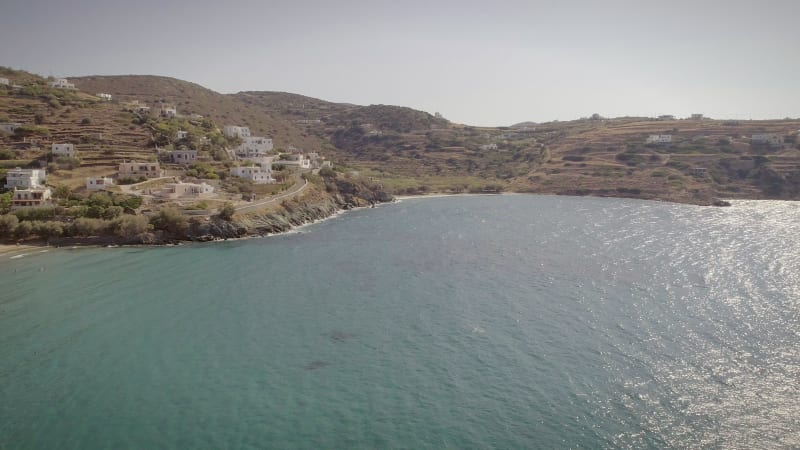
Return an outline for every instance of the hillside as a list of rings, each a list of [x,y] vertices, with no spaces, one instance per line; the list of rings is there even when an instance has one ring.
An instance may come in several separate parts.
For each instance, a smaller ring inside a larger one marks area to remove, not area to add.
[[[709,120],[661,120],[633,117],[612,119],[594,118],[563,122],[541,123],[525,122],[507,127],[473,127],[454,123],[411,108],[383,105],[363,106],[325,101],[295,94],[276,92],[244,92],[223,95],[190,82],[165,77],[131,75],[123,76],[90,76],[71,79],[79,90],[70,93],[47,91],[22,93],[5,90],[0,98],[0,121],[14,121],[48,128],[38,140],[76,142],[83,156],[80,166],[54,174],[54,181],[77,185],[85,174],[109,175],[121,159],[154,158],[154,144],[159,141],[153,123],[139,123],[122,105],[135,100],[153,106],[164,103],[176,105],[180,114],[204,116],[192,122],[168,123],[160,126],[192,128],[194,134],[213,137],[212,129],[202,126],[247,125],[257,134],[272,137],[279,151],[291,147],[328,154],[340,169],[379,183],[392,193],[508,191],[634,197],[706,204],[716,197],[800,199],[800,152],[797,138],[800,120],[742,121]],[[0,148],[16,151],[15,158],[21,161],[38,156],[26,140],[0,137]],[[774,133],[785,137],[782,145],[769,147],[751,142],[752,134]],[[31,74],[6,70],[13,78],[43,86],[46,80]],[[669,143],[646,143],[649,135],[670,135]],[[103,102],[92,94],[102,92],[111,94],[115,102]]]

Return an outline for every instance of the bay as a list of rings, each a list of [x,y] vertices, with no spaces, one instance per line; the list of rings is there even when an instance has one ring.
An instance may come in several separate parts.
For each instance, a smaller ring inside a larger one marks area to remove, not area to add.
[[[742,201],[727,209],[631,200],[517,195],[410,199],[373,209],[358,210],[290,234],[260,239],[160,248],[58,249],[0,262],[0,448],[790,448],[800,446],[800,242],[800,205],[790,202]]]

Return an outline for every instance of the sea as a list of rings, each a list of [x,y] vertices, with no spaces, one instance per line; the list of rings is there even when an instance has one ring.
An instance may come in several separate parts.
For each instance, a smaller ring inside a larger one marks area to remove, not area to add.
[[[736,201],[726,209],[637,200],[526,195],[502,195],[408,199],[376,208],[353,211],[287,234],[255,239],[164,247],[35,249],[0,261],[0,449],[573,449],[800,448],[800,202]]]

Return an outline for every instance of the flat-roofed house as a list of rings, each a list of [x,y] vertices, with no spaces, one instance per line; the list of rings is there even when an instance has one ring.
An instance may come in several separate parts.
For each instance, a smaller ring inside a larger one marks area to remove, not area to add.
[[[198,150],[174,150],[169,153],[171,162],[183,165],[190,165],[196,162],[198,157]]]
[[[223,133],[226,137],[233,138],[243,138],[251,136],[249,127],[236,126],[232,125],[228,125],[223,128]]]
[[[45,187],[36,188],[15,189],[13,193],[12,202],[12,208],[18,208],[39,207],[49,205],[52,198],[52,193],[50,189]]]
[[[72,83],[68,82],[68,80],[64,78],[58,78],[48,84],[50,85],[49,86],[53,88],[66,89],[75,89],[75,85]]]
[[[275,181],[273,177],[271,168],[258,166],[250,166],[248,167],[231,167],[230,172],[231,176],[252,180],[251,181],[256,184],[263,184],[274,183]]]
[[[16,188],[21,188],[23,189],[43,187],[46,180],[46,169],[23,169],[18,167],[7,171],[5,188],[9,189]]]
[[[755,134],[751,136],[751,144],[758,145],[766,145],[770,147],[778,147],[783,146],[784,142],[784,138],[782,134],[767,133],[765,134]]]
[[[120,163],[119,168],[119,178],[137,178],[141,177],[150,178],[157,178],[162,176],[163,172],[159,164],[154,162],[129,162],[125,163]]]
[[[672,141],[672,135],[651,135],[646,139],[646,143],[651,144],[662,144],[671,143]]]
[[[73,158],[77,155],[73,144],[65,143],[58,144],[54,142],[51,146],[51,153],[55,156],[59,156]]]
[[[102,190],[110,186],[114,185],[112,178],[108,177],[86,177],[86,186],[87,190],[91,191],[95,191]]]

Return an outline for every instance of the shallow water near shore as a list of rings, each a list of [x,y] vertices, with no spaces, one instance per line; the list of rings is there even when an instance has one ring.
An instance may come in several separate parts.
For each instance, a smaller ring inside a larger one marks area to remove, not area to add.
[[[158,248],[55,249],[0,262],[0,448],[706,448],[800,447],[800,204],[745,200],[725,209],[632,200],[517,195],[409,199],[379,208],[354,211],[304,228],[301,232],[260,239]]]

